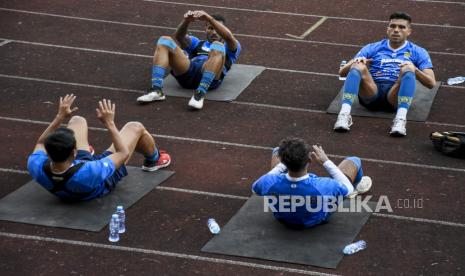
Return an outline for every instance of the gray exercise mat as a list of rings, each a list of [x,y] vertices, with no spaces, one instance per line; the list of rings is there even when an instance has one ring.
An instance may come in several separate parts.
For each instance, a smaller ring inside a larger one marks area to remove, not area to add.
[[[413,99],[412,104],[407,115],[407,119],[411,121],[418,121],[422,122],[427,120],[432,104],[439,88],[442,82],[437,82],[436,86],[431,89],[427,88],[417,81],[415,94]],[[351,115],[357,116],[372,117],[386,118],[393,119],[393,113],[382,111],[372,111],[367,109],[359,104],[358,98],[356,98],[352,107]],[[327,113],[338,114],[340,110],[341,106],[341,102],[343,90],[343,86],[337,96],[333,100],[327,110]]]
[[[342,248],[353,241],[370,216],[369,212],[354,213],[336,213],[331,216],[329,222],[309,229],[297,230],[291,229],[276,220],[271,212],[263,212],[263,197],[252,196],[244,205],[222,229],[220,233],[212,238],[200,251],[206,252],[276,261],[317,266],[327,268],[336,268],[343,256]],[[375,203],[369,202],[370,209],[374,210]],[[346,199],[344,206],[349,203]]]
[[[234,64],[226,76],[221,86],[207,93],[206,98],[207,100],[220,101],[225,101],[229,102],[235,100],[245,88],[247,88],[252,81],[265,70],[265,67],[261,66]],[[168,74],[164,81],[164,86],[163,90],[166,95],[170,96],[190,98],[193,94],[193,90],[188,89],[184,89],[179,85],[174,77]]]
[[[0,220],[31,224],[76,229],[98,232],[108,224],[112,214],[115,212],[117,205],[122,205],[127,209],[161,183],[174,174],[172,171],[162,170],[154,172],[147,172],[143,171],[138,167],[127,167],[128,172],[128,176],[118,183],[116,189],[106,196],[102,198],[97,198],[86,202],[66,203],[47,191],[33,180],[29,182],[0,200]]]

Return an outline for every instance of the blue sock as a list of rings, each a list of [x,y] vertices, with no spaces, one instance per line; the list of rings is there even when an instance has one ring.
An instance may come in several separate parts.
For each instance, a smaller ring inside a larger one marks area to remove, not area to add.
[[[361,79],[361,72],[354,68],[351,68],[349,72],[346,79],[344,86],[344,89],[342,103],[346,103],[347,104],[352,105],[359,92],[359,90]]]
[[[214,79],[216,74],[210,71],[204,71],[202,77],[201,81],[198,88],[197,87],[197,91],[199,91],[205,94],[206,93],[207,93],[209,87]]]
[[[158,149],[155,149],[155,151],[153,155],[149,156],[144,156],[146,160],[152,161],[156,161],[155,162],[159,160],[160,156],[159,151]]]
[[[404,108],[408,110],[411,104],[415,91],[416,86],[416,82],[415,73],[411,71],[407,71],[403,75],[402,74],[400,87],[398,95],[398,108]]]
[[[163,88],[163,82],[165,74],[166,68],[160,66],[154,65],[152,68],[152,87],[157,88]]]
[[[355,188],[357,185],[361,180],[363,176],[363,171],[361,162],[360,158],[353,156],[351,157],[347,157],[346,160],[350,160],[351,161],[356,165],[357,169],[358,169],[357,174],[354,180],[353,185]]]

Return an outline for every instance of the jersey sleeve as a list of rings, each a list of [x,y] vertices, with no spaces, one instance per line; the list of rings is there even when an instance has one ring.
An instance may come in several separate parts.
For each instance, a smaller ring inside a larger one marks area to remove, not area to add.
[[[228,48],[230,47],[226,47],[226,53],[227,57],[231,60],[231,64],[235,64],[240,54],[241,50],[241,46],[240,42],[236,40],[237,44],[237,48],[233,51]]]
[[[414,60],[414,65],[420,70],[428,69],[433,67],[431,59],[427,51],[424,49],[420,47],[418,47],[417,50],[417,56],[415,62]]]
[[[367,58],[367,59],[372,57],[373,55],[374,50],[375,46],[374,44],[369,44],[365,46],[354,56],[354,60],[356,58],[362,57]]]
[[[274,183],[273,180],[274,175],[270,174],[266,174],[259,178],[252,186],[252,191],[256,194],[262,196],[266,195],[268,191],[273,184]]]
[[[190,41],[191,41],[189,46],[183,49],[184,50],[190,55],[198,46],[200,42],[200,41],[197,37],[189,35]]]
[[[46,153],[42,150],[36,150],[36,151],[29,155],[28,160],[27,167],[30,174],[33,178],[37,180],[42,173],[43,172],[42,168],[44,164],[48,158]]]

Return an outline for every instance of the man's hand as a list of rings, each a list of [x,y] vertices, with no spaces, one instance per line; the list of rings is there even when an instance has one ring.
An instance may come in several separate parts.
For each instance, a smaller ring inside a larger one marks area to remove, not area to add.
[[[184,14],[184,20],[187,22],[191,22],[195,21],[194,12],[195,11],[190,11],[190,10]]]
[[[364,57],[357,57],[359,58],[355,58],[353,61],[353,63],[361,63],[365,65],[369,65],[372,61],[372,59],[368,59]]]
[[[312,159],[316,159],[320,164],[322,164],[329,160],[329,159],[321,146],[315,145],[312,146],[312,147],[314,151],[312,152],[311,153],[311,157]]]
[[[196,11],[192,12],[194,13],[194,18],[197,20],[204,21],[208,21],[210,19],[210,15],[204,11],[203,11],[199,10],[201,11]]]
[[[113,124],[114,124],[115,109],[115,105],[113,102],[112,104],[110,100],[103,99],[102,101],[99,101],[99,107],[96,109],[98,118],[107,128]]]
[[[415,72],[416,70],[416,68],[412,62],[408,61],[405,61],[403,62],[399,65],[401,69],[405,67],[407,67],[404,69],[410,69],[410,71]]]
[[[58,111],[57,116],[59,119],[64,120],[70,117],[72,113],[79,109],[78,108],[78,107],[71,108],[71,107],[73,103],[76,98],[76,96],[72,94],[66,94],[64,98],[60,97],[59,103],[59,107]]]

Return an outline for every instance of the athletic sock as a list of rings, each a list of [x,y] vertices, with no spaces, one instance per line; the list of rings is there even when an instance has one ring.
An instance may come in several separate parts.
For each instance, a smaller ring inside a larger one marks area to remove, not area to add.
[[[163,82],[165,74],[166,68],[160,66],[154,65],[152,68],[152,87],[162,89],[163,87]]]
[[[403,75],[402,74],[400,87],[398,95],[398,107],[396,117],[399,118],[406,119],[407,112],[410,106],[415,92],[416,84],[415,73],[410,71],[406,71]]]
[[[154,162],[157,162],[158,161],[160,157],[159,150],[157,149],[155,149],[155,151],[153,155],[148,156],[144,156],[146,160]]]
[[[202,77],[202,78],[198,87],[197,90],[198,91],[205,94],[206,93],[207,93],[209,87],[213,81],[215,77],[215,73],[214,73],[210,71],[204,71]]]
[[[359,90],[361,79],[361,72],[354,68],[352,68],[349,72],[346,79],[344,86],[344,90],[343,94],[342,105],[340,113],[350,113],[353,102],[357,96],[359,92]]]

